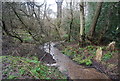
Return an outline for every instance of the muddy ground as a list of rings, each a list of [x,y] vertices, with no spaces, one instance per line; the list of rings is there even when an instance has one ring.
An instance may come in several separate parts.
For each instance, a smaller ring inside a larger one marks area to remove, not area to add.
[[[32,44],[26,43],[22,43],[16,42],[18,43],[13,42],[13,39],[11,37],[5,36],[7,37],[3,37],[2,40],[2,55],[5,56],[9,56],[7,55],[14,56],[26,57],[30,58],[31,56],[35,56],[39,58],[39,60],[43,62],[44,63],[49,63],[50,64],[55,63],[55,61],[50,54],[49,54],[45,52],[39,48],[41,46],[39,45]],[[10,65],[11,64],[4,62],[8,60],[2,59],[5,60],[1,62],[3,63],[2,66],[2,70],[3,72],[9,69],[10,69]],[[27,79],[32,79],[32,77],[27,75],[20,77],[20,79],[24,79],[29,78]],[[8,75],[7,75],[3,73],[2,78],[5,79],[6,79]],[[11,71],[10,73],[12,74],[16,74],[15,71]]]
[[[92,60],[93,64],[90,66],[85,66],[84,64],[80,64],[78,65],[82,65],[88,68],[94,68],[98,70],[100,72],[104,73],[109,76],[109,77],[115,81],[120,81],[118,80],[119,78],[119,68],[118,64],[119,60],[119,57],[118,57],[120,53],[118,49],[118,51],[118,52],[113,53],[113,54],[112,58],[106,61],[101,61],[100,63],[96,62],[93,58]],[[59,50],[63,50],[67,47],[65,46],[69,47],[76,48],[76,49],[80,47],[79,46],[78,43],[74,42],[70,42],[72,43],[64,43],[56,45],[56,46]],[[107,50],[103,50],[103,55],[107,53],[108,51]],[[78,64],[78,63],[74,61],[74,62]],[[119,48],[115,48],[117,49]],[[72,58],[71,56],[70,58]]]
[[[5,37],[3,37],[2,48],[2,55],[5,56],[3,55],[7,56],[5,55],[19,56],[26,57],[35,56],[39,58],[39,60],[40,60],[45,63],[49,63],[50,64],[55,63],[55,61],[50,54],[49,54],[45,52],[39,48],[41,46],[39,45],[26,43],[22,43],[22,44],[18,42],[16,43],[14,43],[12,38],[7,36]],[[100,70],[104,72],[113,79],[118,79],[118,67],[112,65],[114,64],[118,64],[118,54],[115,54],[114,57],[113,57],[104,64],[99,64],[94,62],[94,64],[95,65],[91,66],[99,70],[100,72]],[[66,45],[64,46],[60,44],[59,44],[55,46],[61,50],[65,48],[65,47],[66,46],[70,46],[74,48],[76,45],[76,43],[70,43],[72,44],[66,43],[63,44]],[[5,64],[3,64],[3,67],[8,66]],[[3,77],[5,77],[4,74]]]
[[[2,41],[3,39],[2,46],[2,55],[6,55],[19,56],[26,57],[35,56],[39,58],[39,60],[40,60],[45,63],[50,63],[50,64],[55,62],[55,61],[50,54],[47,53],[40,49],[40,45],[25,43],[18,43],[20,42],[16,43],[13,42],[11,37],[3,37]]]

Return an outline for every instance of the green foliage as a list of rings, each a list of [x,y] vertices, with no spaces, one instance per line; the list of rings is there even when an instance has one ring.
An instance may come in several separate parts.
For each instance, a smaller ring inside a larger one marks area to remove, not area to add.
[[[17,57],[11,56],[1,56],[0,58],[2,58],[3,63],[7,63],[11,64],[9,65],[10,67],[5,71],[3,71],[3,75],[6,75],[6,73],[8,77],[6,78],[9,79],[13,79],[17,78],[16,79],[21,77],[24,76],[30,76],[34,79],[47,79],[45,78],[49,79],[53,79],[51,78],[55,79],[59,79],[57,78],[61,79],[65,79],[66,77],[63,75],[57,70],[54,69],[56,68],[52,68],[45,65],[41,62],[39,61],[37,57],[32,57],[28,58],[27,56],[27,58],[21,57],[15,56]],[[15,74],[19,76],[14,76],[12,73],[10,76],[11,71],[13,74],[15,69],[17,69],[17,74]],[[53,76],[55,77],[52,77]]]
[[[65,54],[68,56],[75,56],[76,55],[76,51],[74,51],[74,49],[70,47],[68,47],[61,52]]]
[[[9,79],[16,79],[17,77],[13,75],[9,75],[8,78]]]
[[[94,46],[90,45],[92,46],[90,46],[85,47],[89,50],[94,50]]]
[[[100,39],[99,38],[101,34],[103,34],[103,38],[105,43],[109,43],[111,40],[118,41],[119,41],[120,37],[119,36],[120,31],[119,33],[120,26],[119,23],[120,14],[118,14],[118,10],[120,10],[120,6],[119,8],[120,3],[109,3],[105,2],[107,3],[103,3],[102,10],[101,9],[101,14],[98,20],[99,23],[97,23],[96,30],[97,33],[98,31],[99,35],[97,34],[96,38]],[[107,30],[106,31],[106,32],[103,31]],[[117,29],[118,27],[118,31]]]
[[[80,64],[86,64],[88,66],[92,64],[92,60],[91,62],[90,57],[84,59],[80,56],[78,56],[72,59]]]
[[[62,37],[67,38],[68,36],[68,34],[64,34],[64,36]]]
[[[105,56],[101,57],[103,58],[101,59],[105,61],[108,60],[112,57],[112,54],[113,53],[109,52],[103,55]]]
[[[68,34],[70,34],[72,42],[73,41],[74,41],[80,38],[78,38],[79,36],[79,22],[80,24],[79,12],[78,11],[74,11],[73,14],[73,18],[71,30],[71,34],[70,31],[71,18],[69,18],[69,15],[67,15],[63,18],[64,22],[63,20],[63,26],[62,26],[67,33]],[[69,14],[69,13],[68,12],[68,14]]]
[[[102,46],[102,48],[101,46],[102,50],[106,50],[107,49],[106,46]]]
[[[91,58],[92,60],[93,56],[94,54],[95,56],[95,48],[93,46],[89,46],[85,48],[76,48],[68,47],[63,50],[62,53],[68,55],[66,56],[70,56],[72,59],[73,60],[80,64],[84,64],[88,66],[92,64]],[[84,51],[87,50],[85,49],[90,50],[88,51],[92,54],[89,56],[85,55]],[[82,54],[79,54],[80,53]]]
[[[88,46],[84,49],[88,50],[91,55],[91,56],[95,56],[96,54],[96,47],[94,46],[90,46],[92,45]]]
[[[25,70],[23,68],[19,69],[20,76],[21,75],[25,74]]]
[[[18,32],[17,33],[19,34],[23,41],[27,42],[31,42],[34,41],[31,35],[24,30],[19,29],[17,30]],[[18,39],[14,38],[15,41],[18,41]]]
[[[64,40],[68,39],[69,35],[68,37],[68,34],[64,34],[63,37],[63,39],[66,39]]]
[[[29,42],[33,41],[33,39],[29,34],[24,31],[21,33],[21,34],[24,41]]]
[[[23,40],[28,42],[33,40],[32,37],[28,36],[30,37],[25,37]]]

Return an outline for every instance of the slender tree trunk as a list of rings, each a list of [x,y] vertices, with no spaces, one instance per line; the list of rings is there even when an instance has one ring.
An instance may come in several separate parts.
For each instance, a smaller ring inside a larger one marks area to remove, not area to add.
[[[70,27],[69,32],[69,41],[70,43],[72,33],[72,29],[73,19],[73,15],[72,6],[72,2],[71,0],[70,5],[71,17]]]
[[[47,6],[47,3],[45,3],[44,11],[43,20],[45,20],[46,14],[46,12],[47,8],[46,10]],[[45,22],[46,21],[44,21],[44,22]]]
[[[55,26],[56,28],[56,30],[61,40],[61,33],[60,35],[61,31],[61,24],[62,12],[62,6],[63,0],[58,1],[56,0],[57,8],[57,26]]]
[[[40,19],[40,7],[38,7],[38,19]]]
[[[56,2],[57,4],[57,25],[59,29],[61,27],[61,23],[62,13],[62,6],[63,0],[60,1],[62,2]]]
[[[93,17],[93,21],[90,27],[90,32],[89,30],[90,38],[93,38],[93,36],[95,33],[95,31],[98,19],[99,18],[102,7],[102,2],[98,2],[97,5],[98,5],[95,12],[95,16]]]
[[[80,42],[82,45],[83,47],[84,38],[85,40],[84,34],[85,36],[85,24],[84,11],[84,2],[80,2]]]

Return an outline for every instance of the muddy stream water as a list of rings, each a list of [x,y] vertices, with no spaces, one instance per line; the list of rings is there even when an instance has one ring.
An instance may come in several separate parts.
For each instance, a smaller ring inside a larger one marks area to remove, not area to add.
[[[61,53],[55,46],[55,45],[59,43],[57,42],[47,42],[49,43],[45,43],[43,47],[44,51],[52,55],[53,59],[57,62],[53,64],[46,64],[49,66],[54,66],[58,67],[59,71],[66,75],[72,79],[108,79],[108,77],[102,73],[101,73],[97,71],[93,68],[89,69],[91,68],[87,69],[84,69],[86,68],[82,66],[77,64],[74,62],[67,56]]]
[[[58,67],[59,71],[60,71],[65,74],[68,75],[68,69],[66,68],[68,68],[67,64],[70,63],[73,65],[74,64],[71,59],[70,59],[65,55],[60,52],[56,47],[53,47],[58,43],[56,42],[52,43],[54,42],[48,42],[50,43],[45,43],[43,49],[44,47],[44,51],[50,54],[56,62],[57,63],[51,64],[46,64],[49,66],[54,66]]]

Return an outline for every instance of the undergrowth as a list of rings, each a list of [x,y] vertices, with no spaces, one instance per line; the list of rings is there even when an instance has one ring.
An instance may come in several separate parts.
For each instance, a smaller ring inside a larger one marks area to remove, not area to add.
[[[92,46],[87,46],[89,47],[81,48],[80,47],[78,48],[67,47],[61,52],[64,54],[72,58],[72,60],[73,60],[80,64],[84,64],[88,66],[92,65],[92,61],[91,60],[95,54],[95,52],[96,48]]]
[[[62,49],[62,53],[68,56],[73,60],[80,64],[86,64],[84,65],[88,66],[92,65],[92,61],[91,60],[95,57],[97,48],[99,48],[99,46],[93,46],[92,45],[82,48],[81,47],[77,48],[67,46],[63,51]],[[106,50],[106,54],[105,52],[102,57],[102,61],[106,61],[112,58],[112,54],[113,56],[114,52],[107,51],[105,46],[103,47],[101,47],[103,51]],[[117,52],[116,50],[115,52]]]
[[[30,57],[26,58],[17,56],[0,56],[0,62],[2,58],[2,60],[3,66],[2,75],[4,79],[27,79],[25,78],[32,79],[66,79],[66,77],[60,73],[57,69],[53,67],[49,67],[44,64],[43,63],[39,61],[37,57]]]

